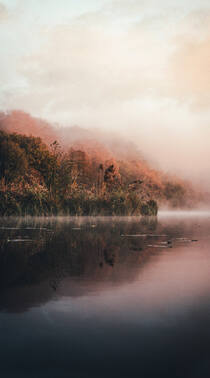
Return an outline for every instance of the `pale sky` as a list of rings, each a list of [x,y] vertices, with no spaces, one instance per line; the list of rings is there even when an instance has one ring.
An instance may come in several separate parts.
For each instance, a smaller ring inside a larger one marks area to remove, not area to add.
[[[138,144],[143,153],[166,170],[171,170],[210,184],[210,0],[56,0],[0,0],[0,110],[20,109],[42,118],[65,125],[78,125],[82,127],[109,130],[127,136]]]

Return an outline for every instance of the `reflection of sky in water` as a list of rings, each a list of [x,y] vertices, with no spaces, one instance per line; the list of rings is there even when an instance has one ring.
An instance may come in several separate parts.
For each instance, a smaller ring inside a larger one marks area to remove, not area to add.
[[[0,316],[0,330],[1,334],[0,349],[2,360],[0,371],[5,372],[4,377],[99,377],[177,377],[210,377],[209,351],[210,339],[210,239],[209,235],[210,223],[209,217],[167,217],[163,214],[157,222],[130,220],[88,220],[60,221],[44,220],[41,231],[36,223],[37,232],[32,230],[32,220],[27,223],[29,236],[37,242],[35,250],[17,243],[2,244],[3,251],[8,253],[8,264],[4,263],[11,280],[1,277]],[[120,236],[141,234],[145,234],[144,238]],[[1,235],[5,241],[9,234],[4,231]],[[47,234],[42,230],[46,227],[53,231]],[[11,264],[17,264],[14,274]],[[10,236],[15,236],[14,230],[10,230]],[[22,230],[26,225],[18,224]],[[154,244],[159,248],[147,247]],[[80,226],[81,230],[72,230]],[[12,228],[11,220],[8,227]],[[36,237],[31,235],[36,232]]]

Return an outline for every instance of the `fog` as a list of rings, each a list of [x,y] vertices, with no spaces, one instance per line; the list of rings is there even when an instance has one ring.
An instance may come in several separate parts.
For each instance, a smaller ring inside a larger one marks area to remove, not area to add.
[[[130,150],[136,149],[128,143],[135,143],[137,149],[157,168],[185,177],[208,190],[210,183],[210,110],[210,73],[209,69],[210,17],[209,1],[204,0],[184,1],[162,0],[157,3],[153,0],[146,1],[128,0],[80,0],[76,2],[63,0],[58,3],[54,1],[1,0],[0,5],[0,44],[5,47],[0,52],[1,65],[0,76],[1,91],[0,96],[0,110],[5,111],[19,109],[53,124],[65,134],[62,129],[77,125],[104,140],[121,140],[122,150],[131,146]],[[47,135],[48,127],[43,124]]]

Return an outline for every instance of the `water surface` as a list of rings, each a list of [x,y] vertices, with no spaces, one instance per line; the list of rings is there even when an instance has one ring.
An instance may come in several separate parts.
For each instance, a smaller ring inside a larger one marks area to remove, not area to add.
[[[123,377],[127,378],[172,377],[206,378],[210,375],[210,216],[206,213],[161,213],[157,219],[123,218],[36,218],[0,219],[0,376],[4,378],[40,378],[90,378]]]

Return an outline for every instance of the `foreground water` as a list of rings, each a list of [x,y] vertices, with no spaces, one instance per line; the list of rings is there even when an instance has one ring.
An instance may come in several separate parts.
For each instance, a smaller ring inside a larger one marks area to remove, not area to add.
[[[161,213],[157,219],[121,218],[54,218],[0,219],[0,378],[83,378],[124,377],[128,378],[167,377],[203,378],[210,377],[210,215],[206,213]]]

